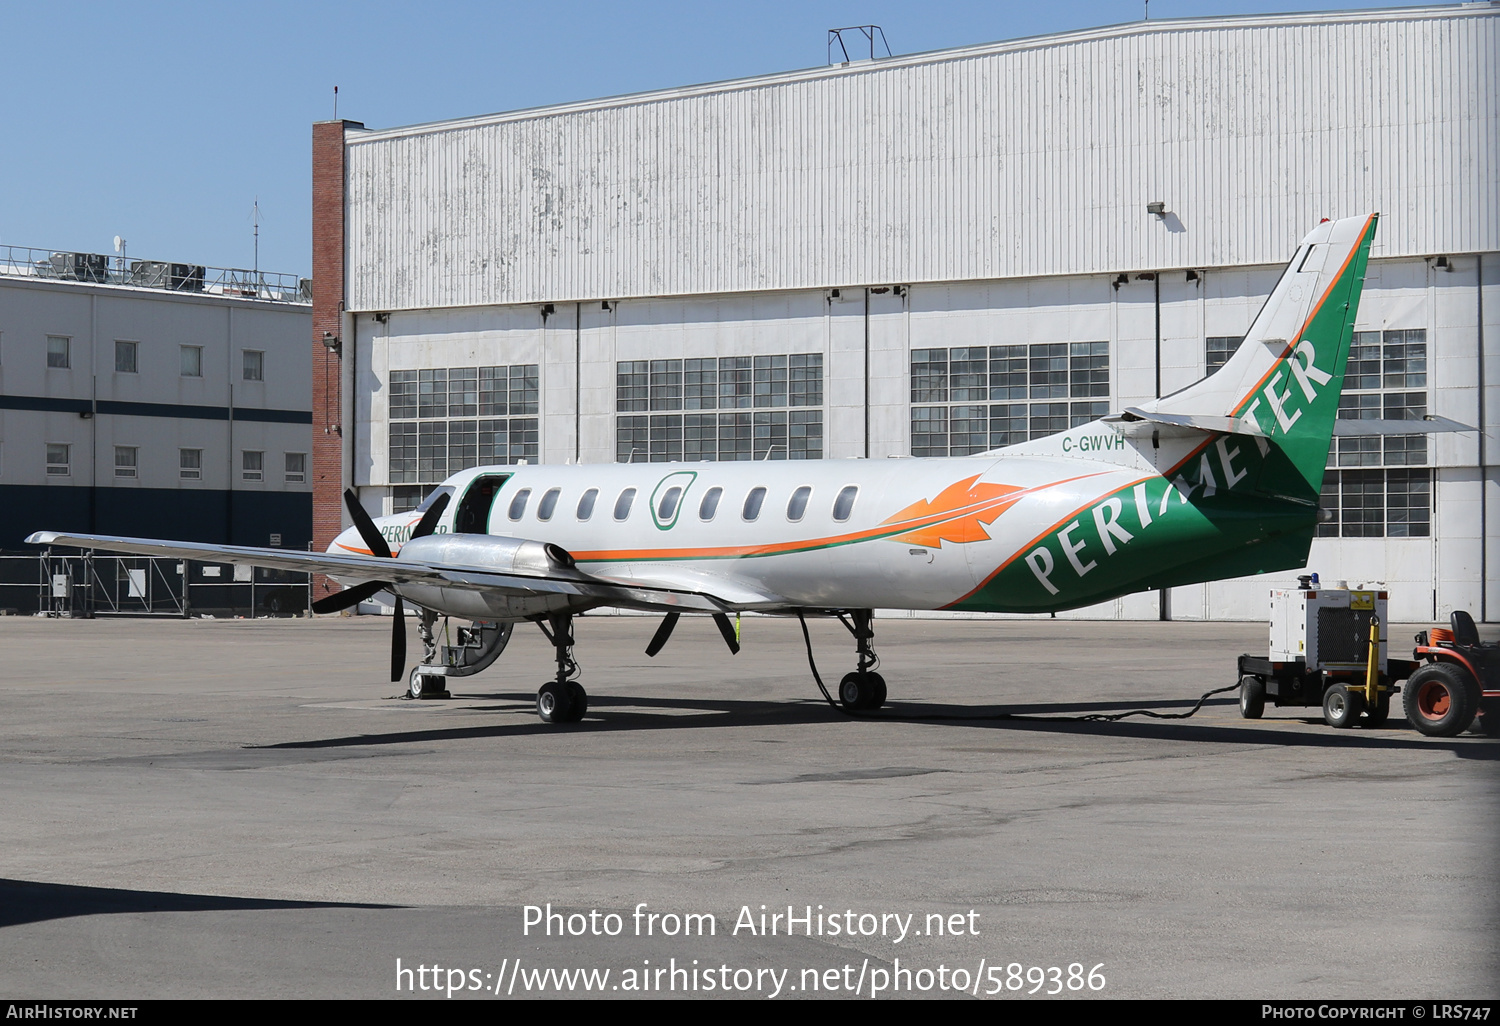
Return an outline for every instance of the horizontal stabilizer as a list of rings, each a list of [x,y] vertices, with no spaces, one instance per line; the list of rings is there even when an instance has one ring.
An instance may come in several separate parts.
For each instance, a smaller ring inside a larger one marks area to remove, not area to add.
[[[1172,414],[1147,411],[1131,406],[1118,419],[1124,422],[1141,421],[1175,427],[1190,428],[1206,432],[1253,435],[1265,437],[1265,433],[1253,419],[1197,414]],[[1107,422],[1115,418],[1104,418]]]
[[[1474,431],[1478,429],[1447,418],[1428,414],[1423,420],[1372,419],[1339,419],[1334,422],[1333,431],[1334,436],[1366,436],[1422,434],[1449,432]]]

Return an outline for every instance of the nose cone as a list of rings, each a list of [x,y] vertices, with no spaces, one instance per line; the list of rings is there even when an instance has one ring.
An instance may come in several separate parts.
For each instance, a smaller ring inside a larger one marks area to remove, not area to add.
[[[328,553],[343,554],[351,553],[363,555],[371,555],[370,550],[356,528],[352,527],[346,529],[336,537],[327,550]]]

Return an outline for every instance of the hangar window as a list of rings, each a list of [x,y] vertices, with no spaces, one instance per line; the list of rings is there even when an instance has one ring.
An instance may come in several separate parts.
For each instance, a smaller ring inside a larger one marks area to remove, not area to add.
[[[306,464],[307,454],[299,452],[286,452],[284,456],[284,480],[288,483],[304,483],[306,479]]]
[[[70,445],[49,443],[46,447],[46,475],[51,476],[70,476]]]
[[[63,336],[47,336],[47,368],[66,369],[70,368],[70,338]]]
[[[242,374],[243,380],[257,382],[263,381],[264,363],[264,352],[252,350],[242,350]]]
[[[115,372],[120,373],[138,373],[138,344],[133,341],[115,340]]]
[[[200,480],[202,476],[202,449],[194,449],[184,448],[179,450],[179,479],[184,480]]]
[[[260,451],[242,451],[242,478],[246,481],[263,481],[263,462],[264,453]]]
[[[509,506],[508,515],[512,521],[519,521],[524,514],[531,492],[530,488],[523,488],[516,493]]]
[[[1101,341],[913,349],[910,363],[911,451],[914,456],[964,456],[1037,438],[1088,422],[1109,413],[1110,373],[1108,342]]]
[[[1336,435],[1329,457],[1320,503],[1331,517],[1318,525],[1319,537],[1429,537],[1431,528],[1432,484],[1427,434]],[[1426,329],[1396,329],[1384,331],[1359,331],[1354,333],[1337,415],[1340,420],[1371,421],[1422,421],[1428,413],[1427,385],[1428,365]]]
[[[1242,336],[1212,336],[1205,339],[1206,373],[1212,374],[1225,364],[1237,349],[1242,340]]]
[[[821,353],[617,362],[617,414],[617,442],[617,462],[654,462],[771,459],[819,459],[823,453],[823,354]]]
[[[539,365],[526,365],[391,370],[388,385],[389,420],[388,451],[389,480],[391,484],[434,484],[459,471],[484,466],[538,462],[539,450]]]
[[[202,358],[203,346],[183,345],[180,348],[180,374],[184,377],[202,377]]]
[[[137,478],[138,462],[138,447],[130,446],[114,446],[114,477],[132,479]]]

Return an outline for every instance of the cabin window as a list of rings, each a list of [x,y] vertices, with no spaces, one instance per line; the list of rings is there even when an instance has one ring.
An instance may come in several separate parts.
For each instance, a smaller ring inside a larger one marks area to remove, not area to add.
[[[675,515],[682,493],[682,487],[673,486],[664,493],[659,503],[657,516],[658,520],[664,523],[669,523]]]
[[[836,498],[833,509],[833,520],[840,522],[845,522],[850,518],[858,491],[858,486],[845,486]]]
[[[599,492],[598,488],[590,488],[584,492],[579,501],[576,513],[578,521],[586,521],[591,518]]]
[[[522,518],[531,493],[531,489],[523,488],[515,494],[509,506],[508,515],[512,521],[517,521]]]
[[[795,490],[789,501],[787,509],[788,521],[797,522],[802,521],[812,490],[810,486],[801,486]]]
[[[551,519],[560,495],[560,488],[552,488],[545,493],[539,504],[537,516],[540,521],[547,521]]]
[[[700,520],[711,521],[716,514],[717,508],[723,492],[722,487],[713,487],[705,494],[700,506],[699,514]]]
[[[629,516],[636,492],[636,488],[627,488],[620,493],[614,508],[614,519],[618,521],[625,521]]]
[[[758,519],[766,493],[766,487],[756,487],[749,492],[745,500],[742,512],[743,519],[748,522]]]

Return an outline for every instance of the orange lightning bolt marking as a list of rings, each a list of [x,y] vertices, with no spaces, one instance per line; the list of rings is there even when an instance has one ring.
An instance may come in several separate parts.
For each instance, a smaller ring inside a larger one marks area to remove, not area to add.
[[[959,544],[987,540],[990,536],[984,527],[996,519],[1028,490],[1017,486],[991,483],[977,484],[979,474],[946,487],[931,501],[921,500],[901,510],[886,520],[887,524],[941,517],[939,522],[931,523],[909,532],[893,536],[891,540],[939,548],[945,540]]]

